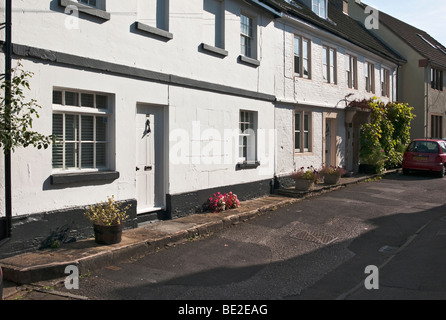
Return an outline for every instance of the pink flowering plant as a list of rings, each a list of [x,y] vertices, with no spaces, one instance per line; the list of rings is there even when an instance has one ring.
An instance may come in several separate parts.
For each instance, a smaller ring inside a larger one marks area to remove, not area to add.
[[[219,192],[208,199],[208,209],[214,213],[223,211],[237,208],[240,206],[240,202],[237,197],[238,196],[232,193],[233,192],[225,193],[222,194]]]
[[[319,171],[322,176],[333,175],[331,176],[336,176],[340,177],[346,174],[347,172],[344,168],[340,167],[330,166],[323,166]]]
[[[310,180],[317,182],[319,180],[320,176],[320,175],[319,171],[312,166],[310,166],[306,168],[302,167],[298,170],[294,171],[291,175],[291,178],[295,180],[299,179]]]

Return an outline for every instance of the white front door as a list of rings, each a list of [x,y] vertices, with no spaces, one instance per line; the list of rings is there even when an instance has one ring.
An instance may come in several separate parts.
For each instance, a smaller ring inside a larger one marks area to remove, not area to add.
[[[137,202],[137,209],[138,213],[144,213],[155,207],[155,157],[155,121],[154,114],[137,113],[136,118],[136,144],[137,148],[136,165],[136,180]]]

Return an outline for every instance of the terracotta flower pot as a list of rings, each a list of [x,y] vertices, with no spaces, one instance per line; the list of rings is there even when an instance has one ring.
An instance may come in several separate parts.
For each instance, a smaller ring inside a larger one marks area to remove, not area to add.
[[[108,245],[120,243],[122,239],[122,224],[107,226],[94,224],[95,242],[99,244],[103,244]]]

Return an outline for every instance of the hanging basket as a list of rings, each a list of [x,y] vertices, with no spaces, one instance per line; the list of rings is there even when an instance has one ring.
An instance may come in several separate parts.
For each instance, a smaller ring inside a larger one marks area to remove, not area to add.
[[[94,224],[95,243],[108,245],[120,243],[122,239],[122,224],[107,226]]]

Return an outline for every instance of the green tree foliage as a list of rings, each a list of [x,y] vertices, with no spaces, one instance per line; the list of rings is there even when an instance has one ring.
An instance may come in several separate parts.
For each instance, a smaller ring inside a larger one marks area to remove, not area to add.
[[[34,99],[26,101],[25,95],[25,91],[30,89],[29,80],[33,74],[23,70],[23,66],[19,61],[17,67],[12,70],[12,74],[10,86],[10,90],[11,94],[8,108],[7,98],[5,93],[8,85],[9,85],[5,79],[1,84],[2,94],[0,101],[0,146],[5,152],[9,149],[12,153],[16,148],[23,147],[33,146],[39,149],[47,149],[51,143],[55,141],[54,136],[46,136],[32,130],[34,118],[39,118],[38,109],[41,108]]]
[[[401,165],[403,155],[405,148],[410,143],[410,135],[411,123],[415,116],[412,112],[413,108],[407,104],[395,102],[385,104],[378,98],[374,97],[372,100],[364,101],[371,112],[370,122],[361,126],[361,147],[360,154],[361,162],[377,166],[378,171],[397,167]]]

